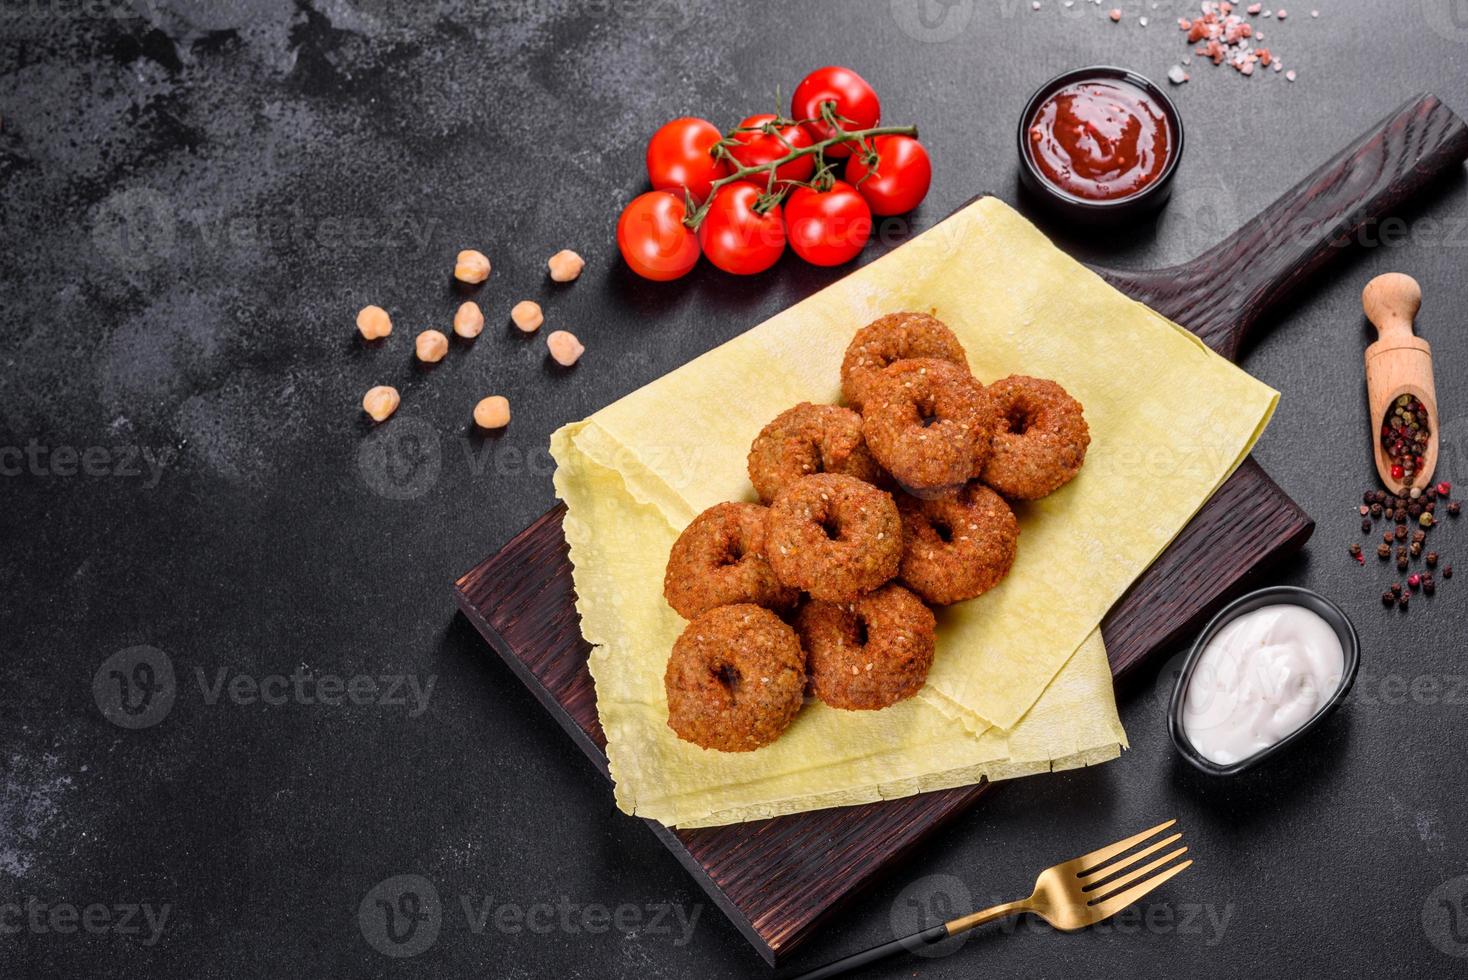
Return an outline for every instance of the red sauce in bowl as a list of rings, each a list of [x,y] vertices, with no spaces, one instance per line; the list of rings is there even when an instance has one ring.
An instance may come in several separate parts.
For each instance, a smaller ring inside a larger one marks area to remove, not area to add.
[[[1145,90],[1120,79],[1095,79],[1071,83],[1056,91],[1042,103],[1029,123],[1027,144],[1032,161],[1051,184],[1075,197],[1098,201],[1112,201],[1132,196],[1156,181],[1166,168],[1175,142],[1162,108]]]

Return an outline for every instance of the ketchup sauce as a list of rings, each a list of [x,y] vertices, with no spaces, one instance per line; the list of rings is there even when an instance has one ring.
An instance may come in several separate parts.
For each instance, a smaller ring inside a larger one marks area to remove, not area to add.
[[[1032,161],[1051,184],[1075,197],[1098,201],[1111,201],[1133,196],[1157,180],[1169,163],[1175,140],[1161,106],[1142,88],[1118,79],[1095,79],[1070,83],[1045,99],[1029,122],[1027,145]]]

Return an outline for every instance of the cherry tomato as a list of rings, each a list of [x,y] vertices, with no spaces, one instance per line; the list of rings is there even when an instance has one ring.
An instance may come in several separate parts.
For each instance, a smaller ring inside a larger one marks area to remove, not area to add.
[[[730,148],[731,155],[742,165],[748,167],[766,165],[786,155],[792,150],[810,146],[813,142],[806,130],[796,124],[777,129],[780,137],[758,132],[735,133],[734,139],[740,144]],[[814,171],[815,163],[813,155],[800,158],[777,168],[776,177],[782,180],[807,181]],[[759,127],[776,119],[775,114],[759,114],[746,118],[740,125],[740,129]]]
[[[874,168],[869,168],[863,150],[853,154],[846,166],[845,176],[868,203],[873,213],[886,216],[906,213],[921,203],[929,189],[932,175],[930,159],[924,147],[915,139],[900,135],[877,136],[870,141],[878,158]],[[876,170],[871,176],[867,176],[871,169]]]
[[[681,191],[685,186],[697,202],[701,202],[709,196],[712,181],[729,173],[728,163],[713,158],[709,151],[723,136],[709,121],[691,117],[683,117],[666,123],[654,133],[647,146],[646,161],[649,178],[653,189]]]
[[[818,266],[836,266],[851,260],[859,254],[870,236],[872,221],[870,208],[858,192],[849,184],[837,180],[830,191],[822,192],[809,187],[799,187],[791,194],[785,206],[790,246],[803,259]]]
[[[779,259],[785,248],[786,234],[780,206],[776,205],[763,214],[758,214],[753,208],[763,192],[762,187],[747,181],[739,181],[720,188],[698,232],[699,241],[705,253],[713,264],[724,271],[740,275],[756,274],[767,269]]]
[[[874,89],[856,72],[844,67],[828,66],[810,73],[799,83],[792,96],[791,116],[796,119],[821,119],[821,104],[834,101],[836,115],[852,121],[841,125],[847,130],[874,128],[880,117],[880,103]],[[803,124],[815,142],[835,136],[830,126],[823,122],[817,121]],[[843,158],[852,152],[848,144],[836,144],[826,149],[825,154],[831,158]]]
[[[639,196],[629,203],[619,218],[617,226],[618,247],[629,267],[640,276],[657,281],[673,280],[687,274],[697,263],[700,253],[696,234],[682,223],[687,214],[681,192],[665,191],[650,191]]]

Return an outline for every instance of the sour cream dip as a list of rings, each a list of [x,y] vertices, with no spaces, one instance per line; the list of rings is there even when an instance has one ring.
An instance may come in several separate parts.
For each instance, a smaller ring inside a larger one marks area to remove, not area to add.
[[[1309,722],[1338,691],[1345,666],[1345,654],[1338,634],[1320,614],[1301,606],[1287,603],[1263,606],[1237,617],[1221,629],[1202,651],[1189,680],[1182,711],[1183,733],[1199,755],[1218,765],[1233,765],[1279,742]]]

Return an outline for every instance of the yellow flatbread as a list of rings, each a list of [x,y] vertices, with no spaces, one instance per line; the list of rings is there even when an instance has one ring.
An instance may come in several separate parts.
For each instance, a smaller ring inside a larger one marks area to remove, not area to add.
[[[673,825],[726,822],[881,798],[1114,757],[1123,741],[1097,625],[1106,611],[1246,455],[1269,418],[1278,395],[1210,351],[1189,333],[1121,294],[1064,254],[1002,202],[984,198],[890,254],[553,437],[557,493],[564,500],[584,634],[595,645],[591,665],[620,807]],[[766,422],[798,401],[838,401],[840,359],[856,328],[882,314],[906,309],[931,311],[956,331],[981,382],[1018,372],[1055,379],[1084,404],[1093,439],[1082,475],[1046,500],[1020,506],[1020,555],[1007,581],[981,598],[939,612],[938,658],[921,696],[880,712],[843,712],[811,704],[777,743],[753,753],[715,753],[678,741],[667,727],[662,675],[670,647],[684,624],[661,599],[662,574],[671,542],[699,511],[725,499],[754,499],[744,467],[749,443]]]

